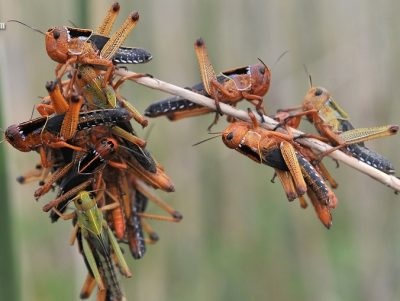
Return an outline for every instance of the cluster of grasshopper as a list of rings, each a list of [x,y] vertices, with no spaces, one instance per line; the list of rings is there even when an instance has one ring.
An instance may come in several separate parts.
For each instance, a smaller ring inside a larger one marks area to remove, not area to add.
[[[132,118],[144,128],[149,122],[120,94],[119,88],[128,77],[118,77],[115,72],[119,64],[136,64],[149,62],[152,56],[146,49],[121,46],[140,18],[137,12],[132,13],[114,34],[109,34],[119,12],[119,3],[113,3],[101,25],[95,30],[66,27],[54,27],[44,33],[47,52],[51,59],[59,63],[55,69],[56,79],[45,84],[49,94],[35,107],[42,117],[9,126],[5,132],[6,140],[14,147],[22,152],[37,151],[40,155],[40,163],[17,179],[22,183],[35,181],[40,184],[34,194],[37,200],[51,190],[58,189],[57,197],[43,206],[43,211],[50,212],[51,221],[72,219],[74,226],[71,244],[76,240],[88,270],[88,275],[81,292],[81,298],[88,298],[97,284],[98,288],[98,300],[121,300],[125,298],[118,279],[118,269],[126,278],[132,275],[118,243],[126,243],[135,259],[143,258],[147,243],[154,243],[159,238],[146,220],[151,219],[179,222],[183,216],[151,192],[150,188],[171,192],[175,190],[171,180],[162,167],[146,148],[146,141],[137,136],[130,122]],[[253,110],[248,110],[249,121],[240,121],[228,116],[229,126],[219,134],[226,146],[239,152],[258,163],[271,166],[279,179],[289,202],[298,199],[302,208],[307,208],[306,194],[323,224],[330,229],[332,222],[331,210],[335,208],[338,201],[333,191],[338,185],[321,161],[323,157],[334,150],[340,150],[387,174],[395,174],[395,169],[388,159],[364,146],[364,141],[395,134],[399,130],[396,125],[362,128],[354,128],[347,114],[332,98],[326,89],[312,86],[305,95],[302,105],[280,110],[272,117],[279,122],[275,129],[264,129]],[[210,61],[205,42],[199,38],[194,44],[202,82],[187,89],[211,98],[215,101],[215,109],[204,107],[177,95],[151,104],[143,114],[148,117],[167,116],[171,121],[215,112],[215,117],[209,129],[216,124],[222,112],[220,103],[236,106],[239,101],[246,99],[255,106],[255,110],[263,123],[265,112],[263,99],[270,87],[271,72],[265,62],[226,71],[217,75]],[[299,143],[291,130],[299,127],[304,116],[315,126],[318,134],[305,134],[300,137],[311,137],[333,145],[329,151],[317,153]],[[149,199],[169,215],[147,214],[146,209]],[[136,78],[149,75],[135,74]]]
[[[138,260],[144,256],[147,244],[155,243],[159,237],[149,224],[148,219],[179,222],[183,216],[167,204],[152,192],[152,188],[170,192],[174,191],[174,186],[169,176],[146,148],[146,141],[137,136],[130,122],[132,118],[144,128],[149,123],[119,92],[119,88],[124,81],[113,73],[119,64],[135,64],[148,62],[153,57],[146,49],[122,46],[123,42],[139,21],[139,13],[133,12],[115,33],[110,35],[111,30],[120,9],[119,3],[113,3],[101,25],[95,30],[59,26],[50,29],[44,34],[47,53],[51,59],[59,63],[55,69],[56,79],[47,83],[48,96],[44,97],[36,107],[40,117],[9,126],[5,132],[6,140],[15,148],[22,152],[37,151],[40,155],[40,161],[34,168],[18,178],[19,183],[37,182],[39,186],[34,193],[36,201],[51,190],[57,190],[57,197],[43,206],[43,210],[50,213],[51,221],[72,219],[75,226],[71,239],[71,245],[76,239],[89,274],[82,287],[81,298],[88,298],[97,284],[98,290],[98,300],[125,300],[124,294],[119,281],[119,272],[128,278],[132,275],[121,250],[119,243],[127,244],[133,257]],[[153,202],[169,215],[159,215],[146,212],[148,201]]]
[[[228,147],[235,150],[260,164],[271,166],[275,170],[274,178],[277,176],[289,201],[299,199],[302,208],[307,208],[307,203],[305,197],[307,195],[316,211],[318,217],[325,227],[330,228],[332,224],[331,210],[335,208],[338,201],[333,191],[338,185],[321,161],[324,156],[335,150],[340,150],[387,174],[395,174],[394,168],[388,159],[366,147],[363,141],[396,134],[399,127],[395,125],[391,125],[363,128],[354,128],[350,122],[347,114],[330,95],[328,91],[321,87],[315,87],[311,86],[307,92],[301,105],[296,107],[278,110],[272,117],[279,122],[275,129],[268,130],[261,126],[255,114],[249,109],[249,121],[239,121],[229,116],[228,120],[229,124],[225,130],[216,137],[222,136],[223,143]],[[219,103],[223,103],[234,106],[240,101],[244,99],[252,102],[263,123],[265,110],[263,104],[263,98],[269,89],[271,76],[270,70],[260,59],[260,63],[223,72],[217,75],[210,61],[206,46],[201,38],[194,43],[195,53],[198,61],[202,82],[191,87],[192,91],[211,98],[215,101],[215,110],[202,106],[180,96],[171,97],[153,103],[145,111],[145,116],[154,117],[164,116],[173,121],[189,117],[197,116],[212,112],[216,112],[215,118],[209,129],[216,124],[218,117],[222,114]],[[293,128],[298,128],[304,115],[315,127],[319,134],[304,134],[299,137],[309,137],[318,139],[333,146],[330,150],[323,153],[315,153],[312,149],[299,144],[293,133]]]

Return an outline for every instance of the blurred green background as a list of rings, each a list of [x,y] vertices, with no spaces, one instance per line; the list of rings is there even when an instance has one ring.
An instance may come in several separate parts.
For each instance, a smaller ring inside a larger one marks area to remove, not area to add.
[[[181,224],[151,222],[161,239],[157,245],[150,247],[144,259],[134,262],[126,252],[135,277],[123,281],[128,300],[231,300],[400,300],[400,238],[398,234],[400,199],[391,190],[344,165],[337,169],[331,160],[326,159],[340,185],[337,191],[339,205],[333,213],[333,227],[328,231],[320,224],[312,208],[302,210],[297,202],[288,203],[279,184],[271,184],[272,169],[256,164],[214,140],[196,147],[190,145],[208,136],[205,130],[214,117],[210,115],[172,123],[164,119],[151,120],[154,127],[147,146],[174,180],[176,193],[157,193],[184,214]],[[303,69],[304,63],[312,75],[314,84],[326,87],[350,115],[356,127],[400,122],[399,85],[400,22],[398,17],[400,1],[323,1],[211,0],[121,1],[120,23],[131,10],[139,10],[140,22],[125,44],[147,48],[155,58],[148,64],[129,68],[181,86],[188,86],[200,81],[192,44],[199,36],[205,40],[216,71],[256,63],[258,57],[273,67],[271,88],[265,99],[267,111],[273,113],[276,109],[299,104],[310,85]],[[86,274],[82,259],[75,248],[68,245],[71,226],[69,222],[52,223],[41,210],[42,205],[54,195],[48,195],[37,203],[32,196],[37,184],[20,185],[14,180],[18,175],[34,166],[39,157],[33,153],[20,153],[4,142],[0,149],[1,160],[0,187],[1,206],[0,215],[1,234],[0,247],[2,259],[0,268],[1,300],[78,300],[80,287]],[[46,93],[45,82],[54,78],[55,62],[50,61],[45,51],[43,36],[15,23],[9,23],[5,31],[0,31],[0,70],[1,128],[30,119],[34,104]],[[0,1],[0,22],[15,18],[44,31],[55,25],[70,25],[69,20],[79,25],[96,28],[111,2],[107,1]],[[168,95],[128,82],[122,92],[142,112],[150,103]],[[388,157],[400,168],[399,137],[368,143],[371,147]],[[214,130],[223,130],[226,121],[222,120]],[[275,65],[276,60],[286,50],[290,51]],[[149,132],[136,126],[143,137]]]

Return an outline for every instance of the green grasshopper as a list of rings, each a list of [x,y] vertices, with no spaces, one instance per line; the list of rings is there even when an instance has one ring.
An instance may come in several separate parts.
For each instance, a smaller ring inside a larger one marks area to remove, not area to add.
[[[63,214],[52,208],[62,219],[66,220],[76,218],[77,223],[72,237],[71,244],[73,244],[79,230],[82,239],[81,240],[83,253],[98,286],[100,291],[107,290],[112,292],[122,298],[122,293],[113,261],[114,255],[121,272],[125,277],[131,277],[132,274],[123,256],[122,252],[114,235],[103,218],[102,211],[112,209],[120,205],[115,203],[104,206],[100,209],[97,205],[95,197],[89,191],[81,191],[71,200],[75,203],[76,210],[69,214]],[[100,265],[101,271],[98,270]]]
[[[100,273],[105,280],[106,286],[104,290],[98,289],[97,296],[96,300],[101,301],[111,300],[126,301],[126,299],[120,285],[119,280],[116,276],[115,269],[114,267],[112,270],[107,266],[109,266],[108,262],[104,257],[96,258],[96,265]],[[88,299],[92,293],[96,285],[96,280],[86,258],[85,253],[83,253],[84,260],[88,270],[89,271],[86,279],[81,289],[80,296],[81,299]],[[82,253],[83,248],[83,244],[82,233],[78,229],[77,235],[77,239],[80,252]]]

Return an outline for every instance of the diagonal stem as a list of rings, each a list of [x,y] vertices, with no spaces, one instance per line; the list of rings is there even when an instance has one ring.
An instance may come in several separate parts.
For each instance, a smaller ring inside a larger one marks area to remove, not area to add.
[[[147,77],[135,77],[136,73],[123,70],[117,70],[115,73],[120,76],[136,82],[147,87],[183,97],[197,104],[211,108],[215,110],[215,101],[209,98],[191,91],[160,80],[155,78]],[[330,157],[343,163],[369,176],[394,190],[396,192],[400,192],[400,179],[395,176],[386,174],[353,157],[349,156],[338,150],[337,150],[329,154]],[[301,144],[320,152],[324,152],[332,148],[331,146],[315,139],[309,138],[303,138],[295,140]],[[238,119],[246,121],[251,121],[247,112],[232,107],[223,103],[220,103],[220,107],[222,112],[227,115],[232,116]],[[278,123],[269,117],[264,115],[264,122],[259,124],[263,127],[270,130],[274,129]],[[291,129],[292,134],[296,137],[305,133],[295,129]],[[261,117],[255,114],[259,121],[261,122]]]

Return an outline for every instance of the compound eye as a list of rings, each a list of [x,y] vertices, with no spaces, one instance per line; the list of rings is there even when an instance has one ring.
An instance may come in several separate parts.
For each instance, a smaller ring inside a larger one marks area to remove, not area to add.
[[[6,133],[7,140],[11,142],[14,142],[15,140],[14,136],[8,133]]]
[[[78,199],[77,202],[79,205],[82,205],[82,200],[80,199]]]
[[[265,68],[266,67],[263,66],[259,67],[259,72],[262,74],[266,73],[265,72]]]
[[[58,30],[54,30],[53,33],[54,40],[55,38],[57,40],[60,36],[60,32]]]
[[[323,92],[321,89],[317,88],[315,91],[314,95],[316,96],[320,96]]]
[[[229,141],[230,141],[234,138],[234,134],[235,133],[231,132],[227,134],[229,135],[226,136],[226,140]]]

